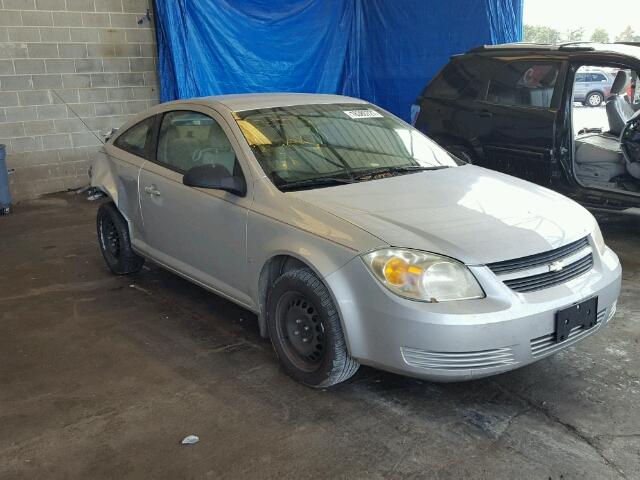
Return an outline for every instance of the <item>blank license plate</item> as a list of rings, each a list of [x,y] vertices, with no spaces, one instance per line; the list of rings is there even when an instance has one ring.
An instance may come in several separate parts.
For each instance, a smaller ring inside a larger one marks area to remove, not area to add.
[[[567,340],[572,329],[576,327],[582,326],[584,330],[588,330],[596,325],[598,297],[594,297],[573,305],[564,309],[560,310],[556,313],[556,324],[555,341],[560,342]]]

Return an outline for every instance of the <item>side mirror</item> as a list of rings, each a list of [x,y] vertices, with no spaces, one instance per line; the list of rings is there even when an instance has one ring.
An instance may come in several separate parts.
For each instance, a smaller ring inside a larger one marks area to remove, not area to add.
[[[220,190],[228,192],[238,196],[245,197],[247,189],[245,181],[243,177],[230,175],[226,168],[220,165],[201,165],[192,168],[185,173],[183,177],[183,184],[191,187]]]

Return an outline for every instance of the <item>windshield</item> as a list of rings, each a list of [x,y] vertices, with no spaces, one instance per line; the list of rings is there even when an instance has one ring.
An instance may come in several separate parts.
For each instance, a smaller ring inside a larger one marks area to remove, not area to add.
[[[417,130],[372,105],[366,104],[314,104],[271,108],[236,112],[236,121],[264,171],[277,187],[283,190],[290,190],[296,187],[306,188],[370,180],[386,176],[411,173],[422,170],[452,167],[457,165],[456,161],[445,151]]]

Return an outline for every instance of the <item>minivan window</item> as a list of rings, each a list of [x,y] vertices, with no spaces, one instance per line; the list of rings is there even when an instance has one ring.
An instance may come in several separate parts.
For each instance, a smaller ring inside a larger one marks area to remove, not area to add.
[[[490,80],[486,101],[497,104],[546,108],[550,107],[560,67],[560,63],[550,62],[515,61],[500,64]]]
[[[476,58],[469,58],[469,59],[454,61],[448,64],[430,84],[424,93],[424,97],[435,98],[460,99],[467,99],[472,100],[476,98],[480,90],[482,66],[481,68],[482,59]]]
[[[147,158],[147,149],[150,145],[155,117],[152,116],[131,127],[115,139],[114,145],[121,149],[138,156]]]

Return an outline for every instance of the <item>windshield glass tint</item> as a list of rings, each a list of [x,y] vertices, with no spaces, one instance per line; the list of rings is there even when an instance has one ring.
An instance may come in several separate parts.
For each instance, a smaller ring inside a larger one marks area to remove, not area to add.
[[[371,105],[365,104],[320,104],[282,107],[245,111],[236,113],[237,122],[267,176],[279,187],[296,182],[327,178],[353,179],[367,173],[387,168],[420,167],[437,168],[457,166],[450,155],[418,131]]]

